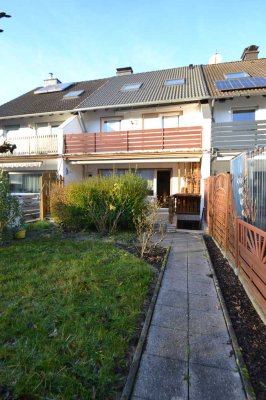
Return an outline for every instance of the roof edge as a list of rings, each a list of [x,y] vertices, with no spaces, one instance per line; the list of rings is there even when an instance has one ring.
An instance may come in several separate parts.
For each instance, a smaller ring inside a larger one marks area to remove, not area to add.
[[[98,110],[116,108],[122,108],[135,107],[142,106],[167,105],[172,104],[189,103],[197,101],[199,101],[211,99],[211,96],[205,96],[203,97],[198,97],[192,98],[185,100],[184,99],[180,100],[173,100],[165,101],[165,100],[150,102],[130,103],[111,105],[89,107],[77,108],[73,109],[73,112],[82,111]]]

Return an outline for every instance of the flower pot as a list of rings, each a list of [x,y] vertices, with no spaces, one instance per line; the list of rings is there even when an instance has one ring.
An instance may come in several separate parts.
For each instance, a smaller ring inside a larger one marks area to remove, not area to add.
[[[26,236],[26,230],[24,229],[18,229],[20,230],[16,231],[14,237],[15,235],[15,239],[24,239]]]

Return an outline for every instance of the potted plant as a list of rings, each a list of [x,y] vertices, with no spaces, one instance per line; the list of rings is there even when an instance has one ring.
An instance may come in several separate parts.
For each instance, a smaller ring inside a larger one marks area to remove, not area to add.
[[[15,239],[24,239],[26,236],[26,229],[24,225],[23,224],[21,225],[17,227],[16,227],[14,235]]]

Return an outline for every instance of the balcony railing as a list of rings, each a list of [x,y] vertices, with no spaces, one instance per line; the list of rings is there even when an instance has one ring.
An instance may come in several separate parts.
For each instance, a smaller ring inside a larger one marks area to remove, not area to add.
[[[104,132],[94,133],[66,134],[64,137],[65,148],[63,153],[67,154],[101,153],[107,152],[111,153],[126,152],[175,150],[192,149],[201,149],[202,145],[202,128],[198,126],[196,127],[173,128],[161,129],[155,129],[113,132],[103,133]]]
[[[216,123],[212,124],[212,147],[219,150],[246,150],[254,148],[256,146],[266,146],[266,120],[260,120],[258,121],[228,122],[229,123]]]
[[[8,142],[16,145],[16,149],[14,150],[12,155],[10,152],[0,153],[0,158],[3,157],[29,156],[34,155],[43,155],[58,154],[58,143],[56,135],[42,135],[38,136],[21,136],[6,140]]]

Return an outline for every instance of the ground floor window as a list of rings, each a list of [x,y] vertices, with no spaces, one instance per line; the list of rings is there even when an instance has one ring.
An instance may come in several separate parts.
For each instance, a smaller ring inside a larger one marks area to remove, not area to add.
[[[152,169],[140,169],[136,170],[122,169],[115,169],[117,170],[109,169],[100,169],[98,173],[102,176],[109,176],[115,173],[115,174],[120,175],[124,174],[130,171],[131,172],[141,176],[141,177],[147,181],[148,187],[148,195],[153,197],[154,193],[154,170]]]
[[[9,177],[10,187],[12,193],[39,193],[40,191],[40,175],[36,174],[16,173],[9,173]]]

